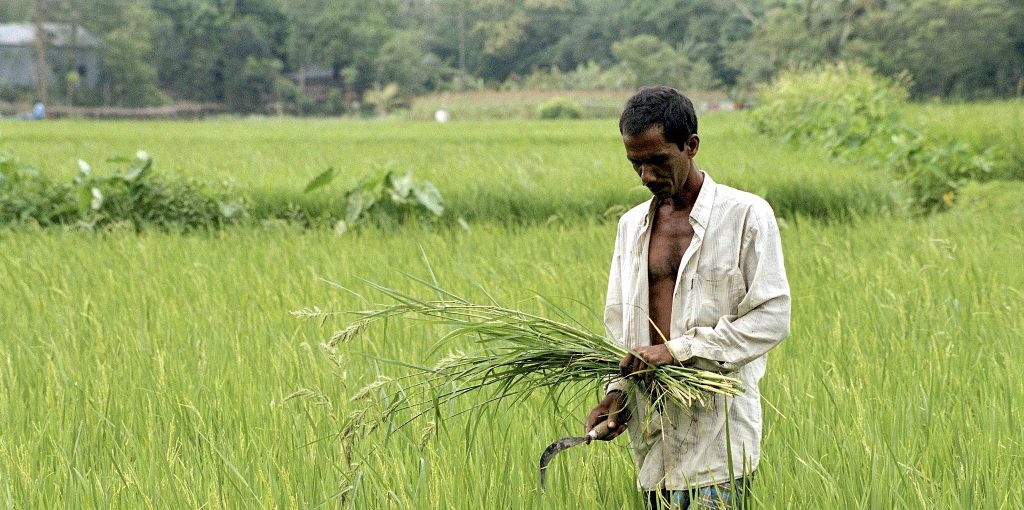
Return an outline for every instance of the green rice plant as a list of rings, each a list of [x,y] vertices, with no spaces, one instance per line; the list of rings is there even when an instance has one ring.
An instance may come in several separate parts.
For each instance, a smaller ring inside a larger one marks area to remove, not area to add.
[[[436,423],[427,415],[383,440],[386,424],[360,423],[358,412],[383,396],[370,385],[365,401],[348,400],[383,374],[397,378],[408,372],[378,359],[437,361],[427,340],[450,330],[399,318],[364,331],[365,340],[339,345],[335,364],[318,347],[325,337],[314,321],[298,324],[287,311],[311,302],[333,311],[371,308],[319,281],[326,276],[366,296],[377,296],[354,275],[385,282],[430,256],[447,289],[487,304],[477,284],[484,281],[498,302],[547,317],[549,306],[530,299],[546,295],[596,332],[602,323],[587,307],[602,302],[615,223],[595,219],[613,205],[631,206],[644,197],[623,161],[617,130],[604,121],[430,123],[309,120],[211,120],[198,122],[0,121],[5,146],[53,182],[70,183],[78,158],[96,162],[146,146],[159,160],[157,172],[214,182],[233,177],[256,209],[296,200],[305,210],[337,218],[338,198],[375,164],[388,160],[438,184],[449,210],[466,215],[472,229],[369,226],[345,237],[287,222],[241,222],[237,228],[180,235],[175,230],[126,231],[0,227],[0,476],[2,508],[573,509],[584,507],[643,509],[626,440],[568,452],[554,473],[573,483],[556,484],[543,496],[536,488],[537,455],[553,438],[577,432],[596,395],[587,393],[554,409],[545,391],[498,412]],[[1024,219],[1018,208],[1024,182],[969,183],[957,193],[956,207],[940,215],[901,217],[883,209],[888,180],[875,169],[829,158],[820,146],[792,147],[753,133],[741,113],[702,117],[700,163],[716,180],[765,195],[785,218],[780,225],[794,298],[792,337],[772,352],[762,385],[765,433],[752,495],[756,509],[1024,508],[1024,427],[1024,316],[1022,312]],[[1010,148],[1024,102],[983,105],[911,105],[911,125],[930,136]],[[307,181],[331,165],[340,173],[335,184],[301,195]],[[468,352],[479,348],[471,335],[443,347]],[[452,404],[455,413],[483,400],[480,392]],[[392,285],[413,294],[421,291],[404,278]],[[126,168],[95,165],[105,176]],[[6,183],[29,175],[9,170]]]
[[[618,362],[629,353],[626,347],[588,329],[556,306],[556,310],[567,322],[493,304],[476,304],[435,284],[412,278],[438,294],[438,299],[427,300],[371,282],[370,286],[395,301],[374,310],[357,312],[361,317],[333,336],[325,346],[329,351],[361,334],[373,324],[397,317],[406,317],[452,329],[434,345],[433,353],[458,338],[472,338],[477,348],[467,353],[454,350],[433,367],[398,362],[415,370],[412,375],[397,379],[380,379],[370,386],[374,389],[384,387],[390,390],[389,405],[383,410],[382,419],[390,422],[397,413],[411,409],[417,412],[404,425],[424,414],[439,411],[458,398],[489,389],[490,395],[462,412],[477,410],[489,404],[507,401],[518,402],[543,389],[558,399],[563,393],[575,397],[599,382],[620,377]],[[657,408],[669,401],[688,407],[696,402],[709,406],[713,394],[732,396],[743,393],[741,382],[727,375],[676,365],[665,365],[636,373],[630,392],[643,392]],[[322,312],[306,312],[300,316],[324,317]]]

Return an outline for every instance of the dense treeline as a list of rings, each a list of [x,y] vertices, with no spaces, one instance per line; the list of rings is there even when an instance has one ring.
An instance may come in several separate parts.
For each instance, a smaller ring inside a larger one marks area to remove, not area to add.
[[[67,73],[57,73],[52,95],[73,94],[76,103],[143,105],[179,100],[222,102],[235,111],[266,111],[271,105],[298,113],[341,113],[355,109],[386,110],[406,98],[431,91],[489,87],[520,88],[628,88],[651,83],[668,83],[685,89],[724,89],[739,97],[780,71],[796,65],[845,60],[861,61],[887,75],[910,74],[913,97],[987,98],[1020,95],[1024,78],[1024,8],[1018,0],[643,0],[373,0],[14,0],[0,5],[0,22],[28,22],[40,8],[48,21],[83,26],[103,39],[104,83],[96,92],[67,87]]]

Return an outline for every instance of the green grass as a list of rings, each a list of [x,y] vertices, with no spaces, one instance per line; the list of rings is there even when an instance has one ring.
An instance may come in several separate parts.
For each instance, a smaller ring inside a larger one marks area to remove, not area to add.
[[[570,402],[560,412],[537,401],[474,421],[454,420],[422,447],[421,439],[432,430],[425,420],[385,442],[379,432],[355,450],[359,469],[350,468],[334,435],[345,427],[349,395],[392,367],[369,362],[361,353],[419,361],[432,332],[396,323],[380,341],[359,343],[334,368],[316,346],[341,322],[319,329],[290,317],[289,311],[309,304],[339,310],[361,308],[359,301],[320,282],[321,276],[352,285],[356,275],[407,286],[399,271],[423,274],[420,247],[447,285],[471,292],[482,281],[505,302],[523,303],[533,290],[550,297],[600,304],[612,226],[591,224],[522,229],[484,226],[467,233],[433,233],[412,227],[398,236],[369,233],[345,239],[318,232],[241,230],[210,236],[5,232],[1,241],[4,342],[0,348],[0,491],[19,507],[89,506],[154,507],[235,506],[305,507],[329,500],[350,484],[353,508],[537,507],[577,508],[577,504],[632,505],[631,469],[623,443],[582,448],[559,459],[547,497],[535,492],[535,458],[549,440],[578,432],[587,402]],[[765,452],[755,491],[766,508],[841,506],[935,508],[1020,506],[1024,493],[1016,482],[1022,474],[1019,400],[1024,394],[1021,298],[1024,274],[1014,254],[1024,240],[1024,223],[1011,210],[994,219],[964,211],[924,220],[864,219],[855,224],[790,223],[783,232],[795,298],[793,335],[772,355],[763,393],[782,414],[766,409]],[[308,396],[284,402],[284,397],[304,387]],[[580,313],[581,320],[599,328],[594,314]],[[1017,185],[1003,192],[1009,198],[1023,190]]]
[[[47,166],[67,158],[123,152],[148,145],[165,170],[186,174],[216,163],[209,177],[227,177],[246,146],[265,155],[238,166],[239,180],[270,189],[297,189],[336,153],[327,148],[355,144],[404,162],[448,158],[463,164],[424,175],[452,191],[463,181],[491,197],[529,195],[503,186],[518,174],[540,180],[532,207],[562,215],[551,222],[509,222],[480,213],[467,230],[413,226],[345,235],[272,224],[185,236],[156,232],[85,232],[24,227],[0,230],[0,508],[559,508],[641,508],[625,440],[576,448],[554,460],[545,496],[537,490],[537,458],[548,442],[578,432],[597,395],[552,405],[541,396],[473,419],[421,420],[389,438],[379,429],[355,444],[342,433],[351,428],[349,398],[379,375],[403,372],[373,357],[426,363],[436,330],[398,320],[340,351],[334,363],[319,347],[345,320],[317,324],[295,319],[289,311],[313,305],[329,310],[366,309],[366,303],[321,281],[324,277],[371,296],[359,276],[411,291],[416,287],[400,273],[426,275],[424,255],[445,286],[482,301],[481,284],[507,305],[543,311],[532,297],[536,292],[563,304],[592,329],[598,329],[615,224],[573,211],[602,192],[622,201],[637,199],[617,141],[596,123],[480,123],[432,137],[433,124],[302,122],[272,123],[123,124],[85,123],[2,124],[6,140],[24,159]],[[771,354],[762,389],[766,402],[762,462],[753,487],[760,508],[1017,508],[1024,506],[1024,432],[1021,428],[1024,268],[1020,263],[1024,226],[1018,203],[1024,187],[1020,182],[995,182],[967,187],[953,211],[920,219],[859,212],[836,222],[796,213],[780,222],[794,298],[793,335]],[[730,116],[708,116],[700,162],[720,180],[804,202],[877,178],[756,137]],[[607,164],[584,180],[579,166],[584,155]],[[288,167],[310,168],[292,187]],[[467,192],[456,203],[487,209]],[[357,135],[351,129],[378,125],[381,130]],[[342,134],[315,128],[347,126]],[[69,136],[56,125],[81,128]],[[320,140],[300,149],[297,139]]]
[[[452,219],[531,223],[601,217],[649,197],[626,161],[614,121],[470,121],[440,125],[430,122],[305,120],[221,121],[200,122],[117,122],[73,121],[0,123],[1,139],[24,161],[60,179],[70,179],[77,170],[77,158],[91,162],[96,172],[113,171],[101,163],[112,155],[130,155],[143,148],[154,157],[156,172],[194,177],[209,182],[232,181],[236,190],[249,195],[257,211],[286,211],[292,201],[316,215],[341,209],[337,197],[377,165],[390,165],[399,170],[412,169],[417,177],[431,180],[445,197]],[[781,214],[833,218],[893,208],[893,188],[887,177],[847,164],[837,164],[812,149],[797,154],[782,144],[754,134],[742,114],[712,114],[702,118],[702,146],[697,162],[718,180],[764,195]],[[297,196],[307,181],[331,165],[341,174],[330,187],[312,194]]]

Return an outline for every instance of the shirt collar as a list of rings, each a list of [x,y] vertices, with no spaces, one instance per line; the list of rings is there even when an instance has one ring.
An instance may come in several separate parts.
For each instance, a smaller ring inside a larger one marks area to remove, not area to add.
[[[703,171],[704,180],[700,191],[692,209],[689,217],[702,227],[706,229],[710,219],[713,204],[716,192],[717,185],[710,175]]]
[[[710,175],[703,171],[704,180],[700,191],[692,209],[690,214],[690,218],[703,229],[706,229],[711,215],[717,185]],[[644,219],[643,226],[645,227],[649,225],[656,208],[659,204],[658,200],[653,198],[649,200],[648,212]]]

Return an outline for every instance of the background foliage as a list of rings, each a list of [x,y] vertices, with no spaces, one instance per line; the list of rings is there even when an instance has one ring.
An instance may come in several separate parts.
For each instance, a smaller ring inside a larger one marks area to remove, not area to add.
[[[958,189],[971,180],[987,180],[995,176],[1012,177],[1021,175],[1020,163],[996,145],[972,146],[959,131],[953,136],[936,136],[923,133],[901,119],[907,93],[905,84],[900,81],[877,76],[872,70],[861,65],[841,63],[783,73],[776,82],[762,89],[762,105],[751,115],[755,125],[761,132],[798,143],[812,143],[827,149],[832,155],[884,170],[903,184],[907,192],[906,201],[914,207],[928,210],[952,206]]]
[[[129,105],[157,104],[171,99],[220,102],[237,112],[353,113],[374,111],[360,107],[365,92],[395,84],[402,98],[438,91],[528,86],[543,82],[565,88],[627,88],[658,83],[691,90],[716,88],[730,91],[738,99],[746,98],[754,86],[793,66],[857,60],[891,77],[908,74],[912,98],[953,97],[968,99],[1019,96],[1024,80],[1024,7],[1017,0],[630,0],[517,0],[513,1],[423,0],[302,0],[12,0],[0,5],[0,22],[30,22],[35,3],[43,7],[47,20],[80,25],[106,40],[103,92],[81,97],[80,101]],[[328,95],[302,87],[300,74],[325,71],[332,89]],[[53,89],[58,98],[67,87],[55,82]]]

